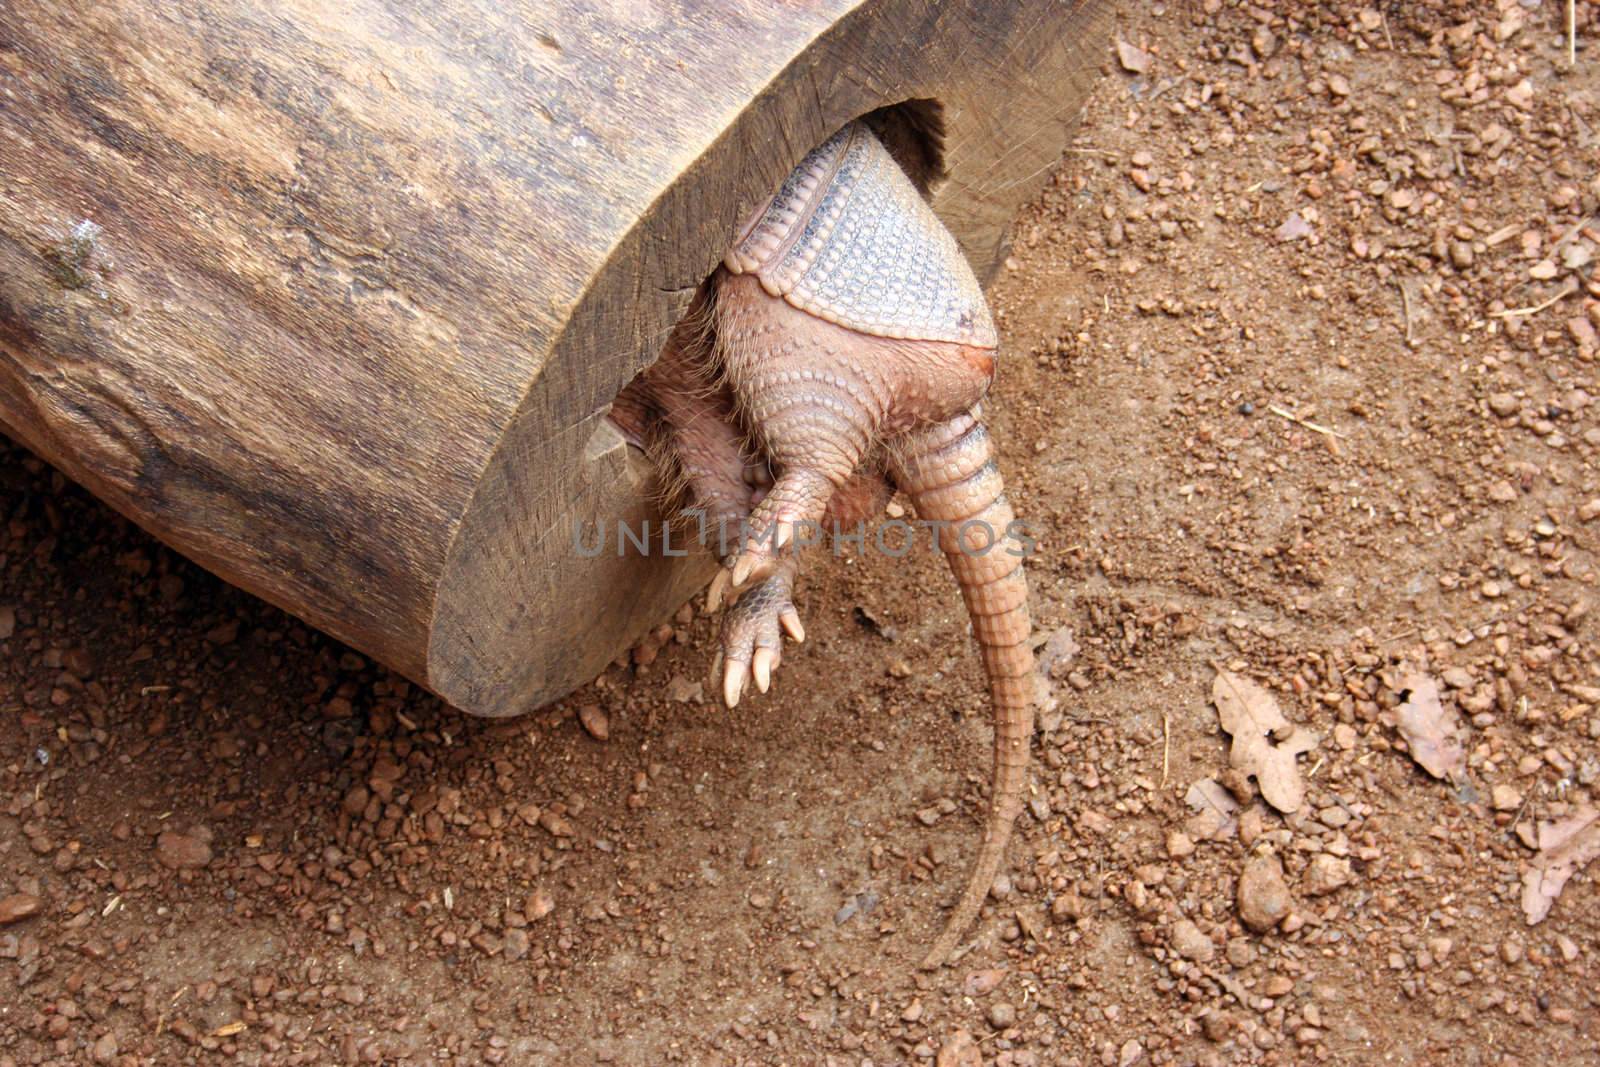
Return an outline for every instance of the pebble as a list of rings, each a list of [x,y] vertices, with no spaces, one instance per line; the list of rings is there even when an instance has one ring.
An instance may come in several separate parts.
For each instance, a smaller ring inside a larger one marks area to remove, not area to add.
[[[665,688],[665,694],[668,699],[680,703],[704,703],[703,683],[690,680],[681,675],[674,675],[668,682]]]
[[[1518,497],[1518,490],[1508,481],[1501,479],[1491,485],[1489,491],[1490,498],[1494,501],[1500,503],[1509,503],[1515,501]]]
[[[1251,930],[1260,933],[1270,930],[1289,913],[1292,900],[1284,875],[1281,863],[1275,854],[1254,856],[1246,864],[1240,876],[1237,889],[1237,906],[1241,921]]]
[[[963,993],[969,997],[977,997],[986,995],[995,989],[1001,982],[1007,973],[1004,968],[991,968],[972,972],[967,975],[963,984]]]
[[[529,935],[524,929],[511,929],[506,932],[503,943],[503,953],[504,959],[510,962],[516,962],[526,957],[531,947],[531,940]]]
[[[1302,882],[1303,888],[1308,895],[1317,896],[1329,894],[1348,884],[1352,879],[1351,865],[1349,860],[1326,854],[1318,854],[1309,864]]]
[[[1253,805],[1245,810],[1238,818],[1238,831],[1241,843],[1248,847],[1252,845],[1266,830],[1266,812],[1260,805]]]
[[[1510,417],[1515,415],[1521,410],[1521,400],[1514,395],[1506,392],[1498,392],[1488,396],[1488,404],[1492,412],[1499,417]]]
[[[562,838],[574,836],[574,828],[571,822],[563,816],[553,811],[545,810],[539,816],[539,825],[548,833],[555,837]]]
[[[989,1023],[997,1030],[1007,1029],[1015,1025],[1017,1017],[1017,1010],[1011,1003],[1004,1001],[995,1001],[988,1009],[987,1016]]]
[[[7,925],[18,922],[35,914],[40,910],[41,900],[37,895],[19,892],[0,899],[0,925]]]
[[[1215,944],[1189,919],[1181,919],[1173,924],[1170,938],[1172,948],[1183,958],[1202,963],[1211,961],[1215,955]]]
[[[609,726],[609,718],[605,711],[597,704],[587,704],[580,707],[578,714],[581,725],[590,736],[599,741],[607,741],[610,735]]]
[[[206,867],[211,862],[213,855],[209,842],[210,834],[194,833],[187,834],[169,830],[160,834],[156,842],[157,858],[161,864],[173,870],[198,869]]]
[[[964,1029],[957,1029],[942,1044],[935,1059],[935,1067],[982,1067],[982,1057],[977,1043],[972,1034]]]
[[[1195,850],[1195,843],[1187,834],[1179,830],[1175,830],[1168,833],[1166,840],[1166,850],[1169,857],[1173,859],[1180,859],[1185,858],[1193,854]]]
[[[1058,922],[1063,922],[1081,919],[1088,914],[1088,910],[1082,898],[1076,892],[1067,892],[1055,898],[1051,903],[1050,912],[1052,919]]]
[[[345,813],[353,817],[360,816],[365,809],[370,798],[370,793],[366,786],[358,784],[350,789],[345,795],[342,802],[342,807]]]
[[[1495,811],[1515,811],[1522,805],[1523,797],[1519,790],[1509,784],[1504,783],[1493,786],[1491,794],[1491,804]]]
[[[115,1062],[120,1050],[119,1041],[114,1033],[108,1032],[98,1039],[91,1048],[91,1056],[96,1064],[111,1064]]]
[[[536,889],[526,900],[523,906],[523,913],[528,921],[533,922],[543,919],[553,911],[555,906],[553,898],[548,892],[542,889]]]

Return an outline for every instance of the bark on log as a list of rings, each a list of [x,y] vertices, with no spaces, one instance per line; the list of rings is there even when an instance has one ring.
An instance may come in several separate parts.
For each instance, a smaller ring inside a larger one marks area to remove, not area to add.
[[[616,392],[645,364],[748,210],[812,147],[849,119],[897,104],[900,131],[942,171],[931,198],[983,277],[1000,260],[1013,214],[1060,155],[1104,38],[1095,0],[796,0],[792,2],[408,0],[248,2],[244,0],[10,0],[0,8],[0,425],[114,507],[202,565],[378,658],[473,714],[514,715],[572,690],[691,593],[707,562],[612,551],[587,559],[573,549],[574,523],[642,522],[649,472],[603,418]]]

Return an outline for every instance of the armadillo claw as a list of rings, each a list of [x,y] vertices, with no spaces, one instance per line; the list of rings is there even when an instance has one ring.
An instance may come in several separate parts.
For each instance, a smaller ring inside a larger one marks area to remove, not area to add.
[[[723,697],[725,705],[731,710],[736,707],[742,694],[747,674],[747,667],[746,663],[730,659],[724,665]]]
[[[787,633],[792,639],[803,640],[804,630],[791,600],[794,569],[792,562],[782,561],[772,575],[749,589],[728,611],[723,620],[721,635],[723,663],[722,692],[724,703],[731,709],[739,703],[748,682],[753,681],[757,690],[764,693],[769,690],[773,673],[781,662],[783,637]]]
[[[792,541],[795,523],[780,519],[775,525],[770,548],[765,547],[758,541],[752,542],[733,562],[730,573],[730,584],[735,589],[741,590],[753,581],[761,581],[770,576],[777,564],[777,558]]]
[[[719,569],[706,590],[705,610],[708,614],[716,612],[721,606],[724,598],[728,593],[731,585],[729,569]]]

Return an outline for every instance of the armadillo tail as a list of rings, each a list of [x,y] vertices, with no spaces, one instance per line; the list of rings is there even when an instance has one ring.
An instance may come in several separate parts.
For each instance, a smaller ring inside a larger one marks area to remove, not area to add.
[[[996,465],[992,443],[976,411],[908,436],[895,448],[894,472],[921,519],[946,523],[940,530],[940,545],[959,585],[981,652],[993,704],[994,760],[990,807],[980,850],[965,889],[933,947],[920,965],[925,970],[941,967],[977,915],[1002,865],[1013,824],[1022,807],[1032,723],[1032,657],[1022,541]]]

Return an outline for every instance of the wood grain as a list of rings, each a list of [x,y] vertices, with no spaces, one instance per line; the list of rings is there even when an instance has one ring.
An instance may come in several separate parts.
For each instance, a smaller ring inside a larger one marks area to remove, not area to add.
[[[693,591],[705,560],[575,552],[573,523],[646,519],[648,471],[603,419],[611,398],[649,360],[697,283],[712,269],[740,217],[813,145],[850,118],[905,101],[931,101],[900,113],[934,169],[931,198],[983,275],[1001,258],[1009,220],[1060,153],[1102,43],[1098,4],[1075,2],[531,2],[355,0],[347,3],[118,0],[12,0],[0,8],[0,423],[24,443],[190,558],[404,672],[473,714],[513,715],[571,690]]]

